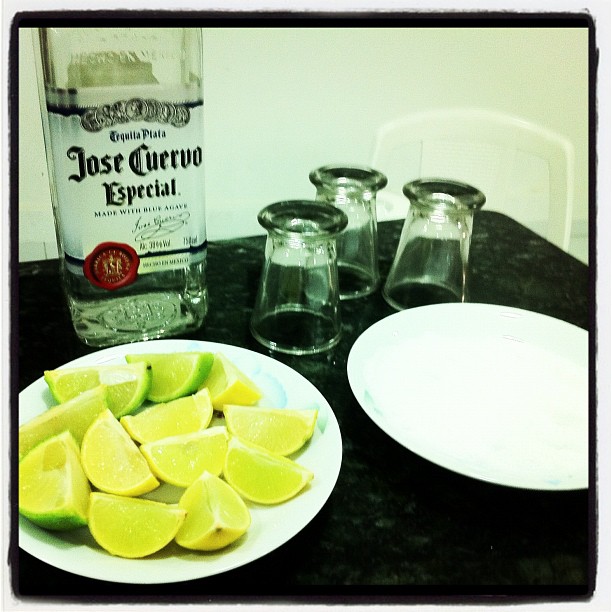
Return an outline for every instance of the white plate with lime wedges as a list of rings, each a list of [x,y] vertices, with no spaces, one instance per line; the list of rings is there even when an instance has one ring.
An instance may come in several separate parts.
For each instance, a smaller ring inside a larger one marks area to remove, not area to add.
[[[202,552],[185,549],[173,542],[157,553],[141,559],[126,559],[109,554],[96,543],[86,526],[65,533],[41,529],[23,517],[19,516],[19,544],[22,549],[52,566],[82,576],[114,582],[147,584],[178,582],[215,575],[247,564],[269,553],[289,540],[304,528],[318,514],[332,492],[339,474],[342,456],[342,442],[338,423],[332,410],[325,398],[309,381],[289,367],[271,358],[242,348],[218,343],[182,340],[157,340],[104,349],[68,363],[61,367],[75,367],[125,363],[125,355],[137,353],[165,353],[199,351],[222,353],[256,384],[263,395],[257,404],[266,407],[319,409],[315,431],[309,442],[290,458],[314,473],[314,478],[297,496],[283,503],[267,506],[247,502],[251,516],[251,525],[242,537],[228,547],[216,552]],[[19,394],[19,425],[23,424],[55,404],[45,381],[42,377]],[[161,501],[175,502],[183,490],[163,483],[157,490],[146,496]]]
[[[410,309],[391,315],[372,326],[359,337],[350,351],[347,366],[349,380],[353,393],[365,412],[384,432],[408,449],[434,463],[464,475],[493,483],[520,488],[542,490],[571,490],[587,488],[589,471],[588,450],[589,438],[588,333],[583,329],[538,313],[503,306],[474,304],[443,304]]]

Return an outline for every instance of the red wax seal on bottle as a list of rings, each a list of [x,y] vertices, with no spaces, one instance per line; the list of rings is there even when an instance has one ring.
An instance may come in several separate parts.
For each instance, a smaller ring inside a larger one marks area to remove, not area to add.
[[[133,283],[136,279],[140,261],[137,253],[130,245],[119,243],[106,242],[98,244],[91,253],[86,257],[83,268],[86,278],[94,285],[110,290],[118,289]]]

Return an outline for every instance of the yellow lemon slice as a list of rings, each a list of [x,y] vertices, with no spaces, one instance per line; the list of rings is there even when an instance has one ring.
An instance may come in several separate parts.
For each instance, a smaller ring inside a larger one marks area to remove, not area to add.
[[[289,455],[300,449],[313,435],[318,413],[317,409],[280,409],[234,405],[225,405],[223,410],[227,427],[230,433],[279,455]]]
[[[274,454],[262,448],[232,436],[229,442],[223,472],[224,479],[244,498],[260,504],[275,504],[283,502],[297,495],[312,479],[314,475],[311,471],[286,457]]]
[[[206,379],[211,369],[213,361],[213,354],[206,352],[178,352],[176,353],[148,354],[128,354],[125,358],[128,363],[145,362],[151,366],[152,372],[151,384],[146,399],[156,403],[168,402],[174,399],[195,393],[201,386]]]
[[[179,501],[179,507],[186,511],[186,519],[180,527],[175,539],[180,546],[190,549],[209,551],[217,550],[225,547],[234,542],[247,531],[251,523],[250,512],[241,497],[225,481],[205,471],[184,493]]]
[[[144,456],[119,422],[110,411],[106,410],[96,418],[84,435],[81,448],[81,461],[85,472],[91,483],[100,490],[109,493],[128,496],[138,496],[153,490],[159,486],[159,481],[154,477]]]
[[[162,481],[181,487],[189,487],[205,470],[216,476],[221,474],[227,450],[228,436],[226,426],[216,426],[198,432],[164,438],[154,442],[143,444],[140,449],[155,476]]]
[[[222,353],[216,353],[210,372],[204,384],[209,389],[214,409],[222,411],[225,404],[254,405],[262,396],[261,392],[252,380],[245,374]]]
[[[93,492],[90,497],[89,528],[95,540],[100,546],[113,555],[128,558],[143,558],[160,550],[173,540],[185,517],[185,510],[176,506],[150,500]]]
[[[121,417],[120,422],[132,438],[138,442],[143,443],[151,442],[167,437],[196,432],[208,427],[213,415],[213,409],[208,389],[203,389],[195,394],[165,403],[156,404],[146,408],[137,414]]]
[[[107,385],[107,400],[109,409],[117,417],[131,413],[143,403],[148,393],[151,383],[151,370],[146,362],[131,364],[91,366],[65,369],[48,370],[44,372],[44,377],[55,400],[60,403],[67,401],[86,391],[102,384]]]
[[[71,400],[50,408],[27,422],[20,427],[18,433],[19,459],[23,458],[30,450],[43,441],[66,430],[70,431],[79,446],[85,432],[92,422],[99,414],[108,409],[106,387],[100,386],[91,390],[84,392]]]
[[[86,525],[90,491],[89,482],[81,466],[79,449],[71,433],[66,431],[44,441],[27,454],[19,464],[19,512],[34,523],[42,527],[53,530],[67,530]]]

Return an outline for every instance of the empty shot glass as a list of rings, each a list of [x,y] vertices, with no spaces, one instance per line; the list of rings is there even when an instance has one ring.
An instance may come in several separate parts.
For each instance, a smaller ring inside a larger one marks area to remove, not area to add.
[[[464,183],[444,179],[432,178],[413,181],[404,185],[403,192],[410,202],[409,212],[403,226],[396,254],[383,289],[383,297],[394,308],[400,310],[413,307],[445,302],[468,302],[468,260],[473,224],[473,214],[485,204],[485,195],[477,189]]]
[[[338,267],[340,290],[340,296],[342,300],[366,296],[376,291],[380,284],[376,206],[376,193],[387,185],[387,177],[370,167],[357,166],[327,165],[314,170],[309,175],[310,181],[316,186],[316,200],[331,203],[346,213],[348,220],[347,228],[337,237]]]
[[[298,355],[314,354],[327,350],[337,344],[341,336],[341,325],[336,247],[336,236],[347,226],[348,218],[341,210],[323,202],[294,200],[280,202],[267,206],[258,214],[258,222],[268,231],[264,262],[250,327],[255,339],[271,350]]]

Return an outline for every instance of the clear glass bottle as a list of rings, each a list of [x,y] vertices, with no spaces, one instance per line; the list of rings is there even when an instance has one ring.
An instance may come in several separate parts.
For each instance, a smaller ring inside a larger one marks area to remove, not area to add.
[[[63,283],[76,334],[89,346],[106,346],[184,333],[202,326],[207,310],[206,255],[207,248],[204,193],[203,136],[202,42],[200,28],[41,28],[37,39],[38,77],[46,151]]]
[[[360,166],[327,165],[314,170],[309,174],[310,181],[316,186],[316,200],[332,204],[344,212],[348,218],[348,226],[337,238],[338,268],[340,287],[340,298],[344,300],[366,296],[376,291],[380,282],[378,255],[378,243],[376,207],[376,193],[387,185],[387,177],[370,167]]]
[[[410,208],[402,230],[396,254],[383,289],[383,296],[390,305],[398,310],[438,303],[468,301],[468,261],[472,232],[474,212],[480,209],[485,203],[485,195],[474,187],[457,181],[435,178],[426,178],[407,183],[403,188],[403,192],[410,202]]]

